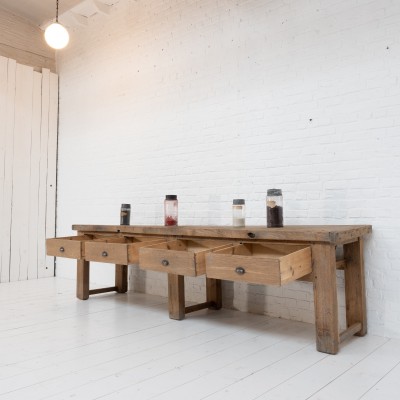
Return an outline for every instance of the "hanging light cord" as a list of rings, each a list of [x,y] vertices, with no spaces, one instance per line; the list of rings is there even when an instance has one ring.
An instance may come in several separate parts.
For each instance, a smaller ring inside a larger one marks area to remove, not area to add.
[[[59,4],[59,0],[57,0],[56,3],[56,23],[58,23],[58,14]]]

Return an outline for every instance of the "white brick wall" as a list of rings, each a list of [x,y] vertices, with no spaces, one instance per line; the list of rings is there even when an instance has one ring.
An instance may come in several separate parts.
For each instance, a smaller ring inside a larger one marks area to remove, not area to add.
[[[264,200],[267,188],[280,187],[284,194],[285,224],[373,224],[373,234],[366,240],[365,255],[369,332],[400,338],[400,81],[400,2],[395,0],[284,0],[217,1],[139,0],[120,0],[110,16],[98,15],[91,18],[87,27],[73,28],[69,48],[59,53],[60,93],[60,118],[58,196],[58,235],[71,234],[72,223],[118,224],[120,203],[132,203],[132,224],[162,224],[162,204],[165,193],[176,193],[179,197],[180,224],[231,224],[231,199],[246,198],[248,224],[265,225]],[[313,321],[313,299],[310,284],[296,282],[282,288],[226,283],[224,287],[224,306],[305,321]],[[161,274],[139,271],[133,267],[131,286],[137,290],[166,295],[166,277]],[[204,297],[204,279],[187,279],[187,292],[190,300],[197,301]],[[92,281],[111,283],[113,277],[112,267],[98,264],[92,274]],[[75,277],[74,261],[60,259],[57,266],[58,276]],[[339,291],[343,293],[343,279],[339,277]],[[343,319],[344,307],[341,295],[340,306]]]

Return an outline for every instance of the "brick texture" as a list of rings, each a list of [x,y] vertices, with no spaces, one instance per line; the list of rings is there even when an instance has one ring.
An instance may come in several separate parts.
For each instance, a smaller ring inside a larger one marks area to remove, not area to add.
[[[177,193],[179,200],[179,225],[204,224],[231,225],[231,200],[238,197],[246,199],[247,224],[265,225],[265,196],[267,188],[278,187],[284,191],[284,224],[373,224],[373,234],[365,240],[365,257],[369,332],[400,338],[400,77],[400,3],[396,0],[293,0],[251,1],[177,0],[120,0],[111,14],[92,16],[87,27],[71,27],[71,46],[57,54],[60,79],[60,106],[57,235],[73,234],[70,228],[73,223],[118,224],[120,203],[132,203],[131,224],[162,224],[162,204],[165,193]],[[313,296],[310,284],[297,282],[284,287],[267,287],[224,282],[224,305],[242,310],[309,322],[313,322]],[[130,269],[130,289],[166,296],[166,277],[162,274],[139,271],[136,266]],[[187,300],[200,301],[204,298],[204,279],[187,279]],[[93,271],[91,281],[111,283],[113,277],[112,267],[98,264]],[[74,261],[58,259],[57,270],[58,276],[75,277]],[[344,319],[343,276],[339,274],[340,314]]]

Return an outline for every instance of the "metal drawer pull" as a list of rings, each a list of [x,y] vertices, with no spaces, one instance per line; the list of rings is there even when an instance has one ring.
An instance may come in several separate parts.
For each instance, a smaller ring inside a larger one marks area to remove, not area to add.
[[[108,255],[109,254],[105,251],[103,251],[102,254],[103,257],[107,257]]]
[[[249,238],[255,238],[256,234],[252,232],[248,232],[248,234],[247,234]]]
[[[64,252],[65,251],[64,247],[60,247],[59,250],[60,252]]]
[[[164,258],[161,262],[163,266],[168,266],[169,265],[169,261],[165,259]]]
[[[244,275],[245,273],[245,269],[242,267],[237,267],[235,270],[235,272],[239,275]]]

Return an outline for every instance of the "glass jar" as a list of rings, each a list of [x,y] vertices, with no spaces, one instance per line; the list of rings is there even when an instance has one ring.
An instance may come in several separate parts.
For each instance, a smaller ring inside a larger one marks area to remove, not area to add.
[[[166,195],[164,202],[164,225],[167,226],[174,226],[178,225],[178,204],[177,195]]]
[[[121,204],[120,217],[120,225],[129,225],[130,223],[131,204]]]
[[[272,228],[275,227],[283,227],[283,200],[282,193],[281,189],[268,189],[267,191],[266,204],[267,226]]]
[[[244,227],[245,225],[245,200],[243,199],[235,199],[233,200],[232,209],[232,225],[235,227]]]

